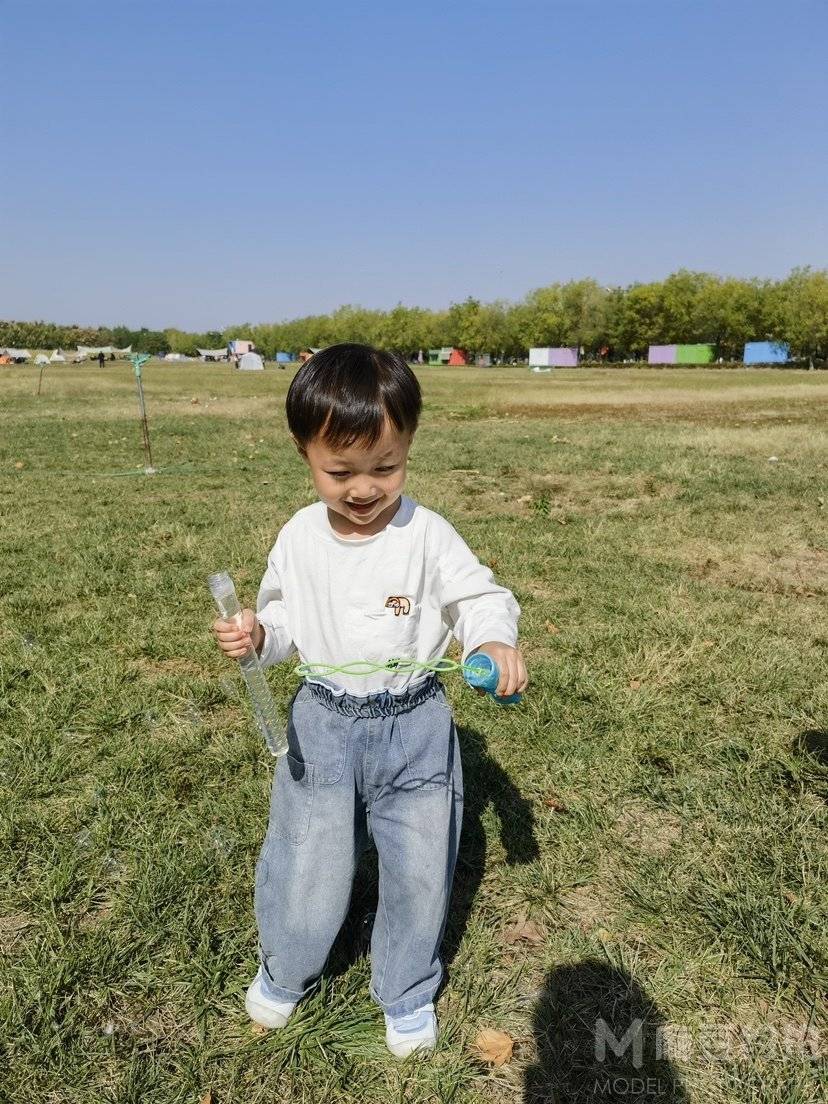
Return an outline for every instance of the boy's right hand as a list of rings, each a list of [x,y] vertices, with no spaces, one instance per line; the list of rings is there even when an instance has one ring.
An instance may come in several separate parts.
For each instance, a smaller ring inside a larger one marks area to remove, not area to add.
[[[242,610],[237,620],[216,619],[212,625],[212,631],[220,648],[228,658],[238,660],[244,657],[254,648],[259,653],[264,641],[264,629],[257,619],[254,610],[246,608]]]

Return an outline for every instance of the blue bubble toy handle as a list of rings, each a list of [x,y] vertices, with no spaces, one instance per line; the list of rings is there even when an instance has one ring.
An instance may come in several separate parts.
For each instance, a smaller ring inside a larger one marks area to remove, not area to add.
[[[485,653],[473,653],[466,661],[464,665],[464,676],[469,686],[476,689],[483,689],[500,705],[509,705],[521,701],[522,695],[518,693],[503,697],[497,696],[495,692],[499,681],[499,669],[495,661]]]

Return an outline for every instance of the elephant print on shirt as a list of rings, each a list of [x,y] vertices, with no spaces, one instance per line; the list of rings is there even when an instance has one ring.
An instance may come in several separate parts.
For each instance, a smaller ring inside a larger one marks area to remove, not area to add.
[[[396,617],[410,614],[411,602],[406,596],[390,596],[385,603],[385,607],[393,609]]]

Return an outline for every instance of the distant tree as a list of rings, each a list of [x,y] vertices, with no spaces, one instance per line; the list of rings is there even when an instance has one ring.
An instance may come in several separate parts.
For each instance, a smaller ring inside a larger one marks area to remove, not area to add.
[[[464,302],[451,304],[448,311],[447,324],[449,339],[448,343],[471,353],[482,351],[485,343],[482,308],[479,300],[469,297]]]
[[[729,360],[741,359],[745,342],[753,340],[762,340],[772,336],[773,327],[768,308],[767,284],[757,280],[728,279],[710,278],[700,290],[696,300],[696,321],[693,329],[705,340],[715,344],[717,355]]]
[[[527,348],[532,347],[558,346],[564,342],[567,326],[567,322],[560,283],[536,289],[528,294],[524,302],[525,309],[521,316],[523,340]]]
[[[607,292],[595,280],[586,279],[568,282],[560,287],[560,298],[563,321],[562,329],[563,337],[562,344],[594,348],[606,339],[607,323]]]
[[[789,342],[795,356],[828,358],[828,270],[814,271],[808,267],[795,268],[788,277],[777,286],[777,313],[780,331]]]

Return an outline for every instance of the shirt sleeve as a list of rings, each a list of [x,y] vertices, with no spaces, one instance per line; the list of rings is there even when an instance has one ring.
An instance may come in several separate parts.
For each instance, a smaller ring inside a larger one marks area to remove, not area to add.
[[[436,547],[440,605],[455,637],[463,648],[463,662],[480,645],[489,641],[496,641],[514,647],[517,642],[517,624],[521,610],[511,591],[497,584],[490,569],[481,563],[453,527],[443,519],[438,517]]]
[[[262,666],[267,667],[279,663],[288,657],[295,649],[288,623],[287,611],[284,600],[280,573],[281,549],[278,539],[268,557],[267,566],[259,589],[257,601],[257,617],[265,632],[265,637],[260,656]]]

